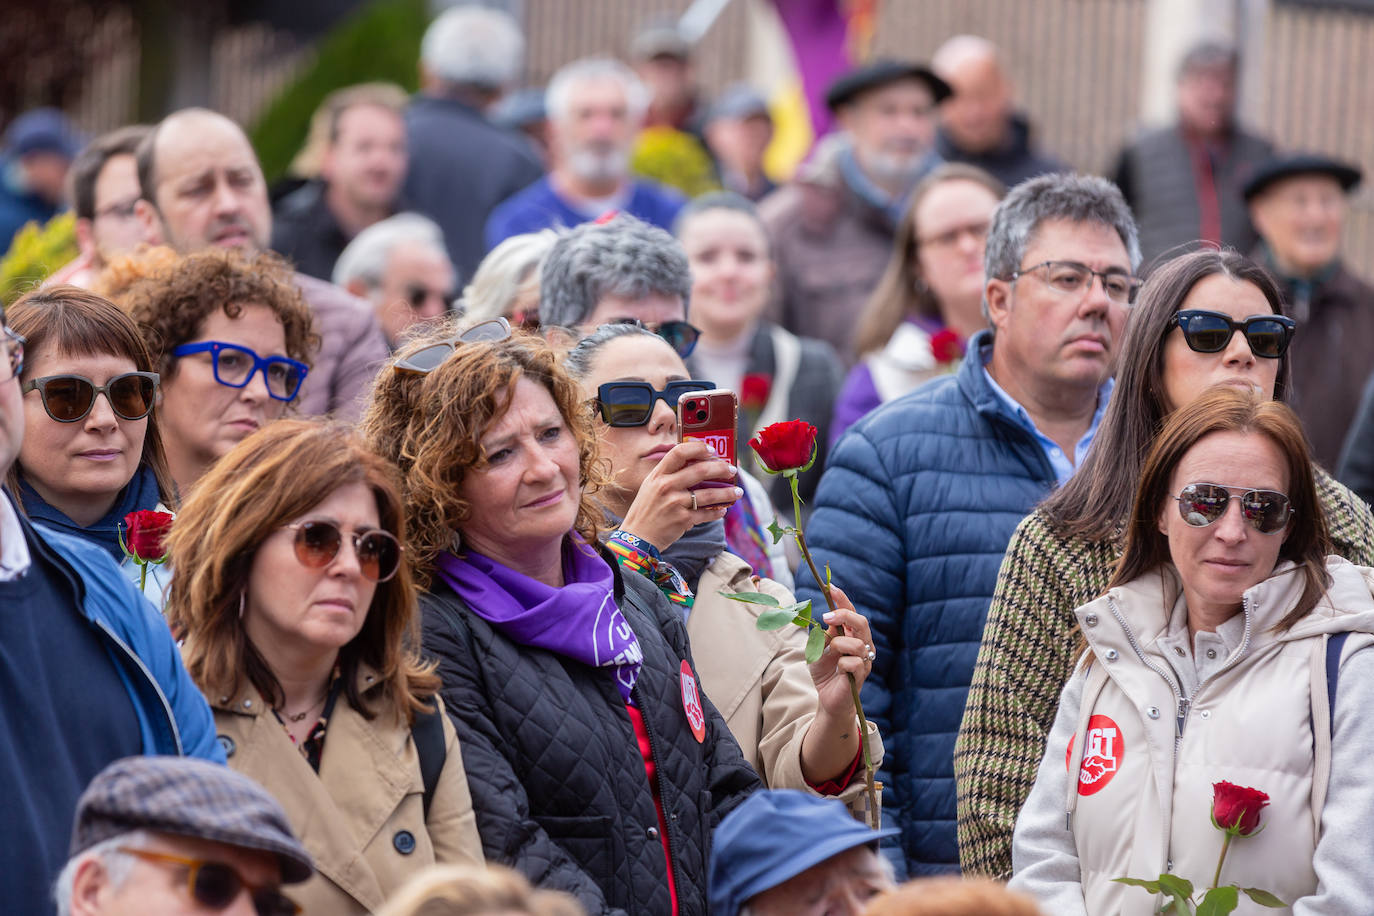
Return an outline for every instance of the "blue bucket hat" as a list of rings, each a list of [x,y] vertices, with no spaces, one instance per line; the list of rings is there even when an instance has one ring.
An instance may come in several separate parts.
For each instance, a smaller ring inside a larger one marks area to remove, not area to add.
[[[900,833],[896,827],[874,831],[853,818],[844,804],[837,799],[817,797],[792,788],[758,791],[729,814],[715,831],[709,865],[711,913],[715,916],[735,916],[748,900],[841,853]]]

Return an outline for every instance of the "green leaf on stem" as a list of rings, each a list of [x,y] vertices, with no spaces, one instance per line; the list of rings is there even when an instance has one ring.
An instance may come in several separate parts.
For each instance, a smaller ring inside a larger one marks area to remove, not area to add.
[[[1255,888],[1242,888],[1241,890],[1254,902],[1262,906],[1273,908],[1283,908],[1287,905],[1274,895],[1261,889]]]
[[[777,607],[781,604],[778,599],[768,594],[756,592],[729,592],[721,591],[720,594],[728,599],[751,604]]]
[[[790,607],[795,610],[797,615],[794,619],[794,623],[800,626],[810,627],[812,623],[812,604],[810,599],[806,600]]]
[[[1197,910],[1197,916],[1225,916],[1235,910],[1238,905],[1239,896],[1238,889],[1235,885],[1228,885],[1208,890]]]
[[[1159,881],[1125,877],[1112,879],[1112,881],[1122,884],[1142,888],[1153,894],[1158,894],[1160,891],[1160,885]]]
[[[777,630],[794,622],[795,612],[792,608],[772,608],[761,613],[756,621],[756,629],[763,631]]]
[[[827,591],[830,589],[832,583],[831,576],[831,570],[827,562],[824,567],[825,571],[825,584]]]
[[[1192,913],[1191,897],[1194,889],[1190,881],[1171,874],[1166,873],[1159,876],[1160,892],[1173,898],[1173,911],[1181,916]]]
[[[807,662],[813,664],[820,660],[825,648],[825,633],[823,628],[818,626],[810,628],[805,654]]]
[[[790,533],[789,529],[778,525],[776,517],[766,529],[773,535],[773,543],[777,544],[786,536]]]

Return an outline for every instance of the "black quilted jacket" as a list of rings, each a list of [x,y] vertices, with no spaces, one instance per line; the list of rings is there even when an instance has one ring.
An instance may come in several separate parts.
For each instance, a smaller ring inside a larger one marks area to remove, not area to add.
[[[424,653],[438,660],[444,702],[456,726],[486,859],[514,867],[539,886],[573,893],[591,914],[671,914],[666,869],[655,808],[633,726],[610,674],[547,651],[518,645],[471,612],[441,579],[422,600]],[[649,731],[668,830],[681,916],[705,916],[710,832],[724,815],[761,785],[714,706],[700,693],[707,719],[705,741],[698,743],[686,719],[680,684],[680,664],[690,657],[683,618],[651,583],[637,576],[623,578],[616,568],[616,598],[646,657],[633,694]]]

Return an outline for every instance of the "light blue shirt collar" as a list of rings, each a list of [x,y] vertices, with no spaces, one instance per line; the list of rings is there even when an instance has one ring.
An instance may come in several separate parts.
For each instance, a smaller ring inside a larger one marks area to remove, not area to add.
[[[1114,379],[1109,377],[1098,389],[1097,404],[1088,429],[1076,444],[1072,458],[1066,455],[1059,445],[1039,430],[1026,409],[1006,392],[988,372],[986,364],[991,355],[991,348],[986,348],[984,356],[983,372],[987,383],[1016,419],[1033,437],[1041,447],[1055,474],[1059,486],[1065,484],[1081,464],[1094,438],[1106,409],[1114,384]]]

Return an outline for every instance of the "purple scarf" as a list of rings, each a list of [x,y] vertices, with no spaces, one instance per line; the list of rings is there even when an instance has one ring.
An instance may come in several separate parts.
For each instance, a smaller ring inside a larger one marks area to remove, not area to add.
[[[548,650],[590,666],[614,668],[616,685],[626,702],[632,704],[631,694],[643,657],[637,638],[614,599],[612,570],[602,557],[572,533],[563,542],[564,587],[554,589],[471,550],[460,556],[445,552],[439,556],[436,567],[441,578],[448,583],[473,612],[519,644]]]

